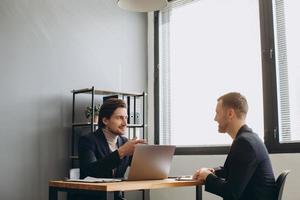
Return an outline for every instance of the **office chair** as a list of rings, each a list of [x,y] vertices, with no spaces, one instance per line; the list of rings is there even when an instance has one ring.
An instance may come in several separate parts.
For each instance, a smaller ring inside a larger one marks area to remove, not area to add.
[[[283,191],[287,175],[290,173],[290,170],[286,170],[282,172],[278,177],[276,181],[276,187],[277,191],[276,189],[277,195],[277,200],[281,200],[282,198]]]

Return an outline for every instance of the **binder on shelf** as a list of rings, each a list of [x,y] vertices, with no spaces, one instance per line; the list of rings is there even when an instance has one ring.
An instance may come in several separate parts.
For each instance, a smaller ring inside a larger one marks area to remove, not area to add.
[[[135,124],[144,124],[143,119],[143,109],[144,105],[143,104],[143,100],[140,98],[136,98],[135,113]]]
[[[128,123],[131,124],[141,124],[140,119],[140,109],[136,107],[138,107],[137,100],[137,98],[130,96],[128,96],[127,99],[128,119],[129,117]]]

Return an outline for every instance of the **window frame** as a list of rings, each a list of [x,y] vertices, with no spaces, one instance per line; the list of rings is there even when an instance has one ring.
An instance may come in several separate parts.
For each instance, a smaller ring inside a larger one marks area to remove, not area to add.
[[[274,24],[273,17],[273,9],[272,0],[259,0],[259,6],[260,31],[261,41],[262,75],[263,92],[264,122],[264,141],[269,153],[300,153],[300,142],[280,143],[279,138],[279,130],[277,96],[276,64],[275,49]],[[160,107],[159,103],[160,98],[159,93],[159,76],[160,78],[159,69],[160,64],[159,61],[159,23],[160,11],[155,11],[154,14],[154,131],[154,143],[159,145],[160,133],[159,127],[160,119]],[[174,155],[211,155],[226,154],[229,152],[230,146],[189,146],[185,147],[177,147]]]

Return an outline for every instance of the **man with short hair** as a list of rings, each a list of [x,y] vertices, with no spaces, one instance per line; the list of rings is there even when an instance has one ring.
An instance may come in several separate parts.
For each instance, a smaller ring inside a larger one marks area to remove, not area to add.
[[[133,152],[136,144],[145,143],[144,140],[135,139],[129,140],[122,135],[126,132],[127,122],[127,111],[125,102],[120,99],[112,98],[105,101],[101,107],[99,113],[99,128],[93,133],[87,135],[80,138],[78,149],[79,149],[80,171],[80,178],[84,178],[88,176],[103,178],[123,178],[127,168],[130,165]],[[104,192],[102,195],[88,198],[89,199],[105,199]],[[115,197],[122,199],[119,193],[115,193]]]
[[[216,112],[214,120],[218,123],[218,131],[221,133],[228,133],[233,140],[230,150],[223,167],[215,168],[202,168],[197,170],[193,177],[195,179],[205,184],[205,190],[222,197],[225,200],[274,200],[276,192],[276,185],[271,163],[266,147],[259,137],[245,123],[248,110],[248,104],[246,98],[242,95],[240,93],[232,92],[219,97],[216,108]]]

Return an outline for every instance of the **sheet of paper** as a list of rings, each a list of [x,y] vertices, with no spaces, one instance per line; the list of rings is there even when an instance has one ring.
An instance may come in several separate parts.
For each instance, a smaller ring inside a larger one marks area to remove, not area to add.
[[[192,175],[183,175],[185,176],[180,176],[175,179],[178,181],[192,181],[193,179]]]
[[[89,177],[89,176],[83,179],[66,179],[66,181],[77,182],[88,182],[92,183],[103,182],[118,182],[122,181],[122,179],[108,178],[101,178]]]

